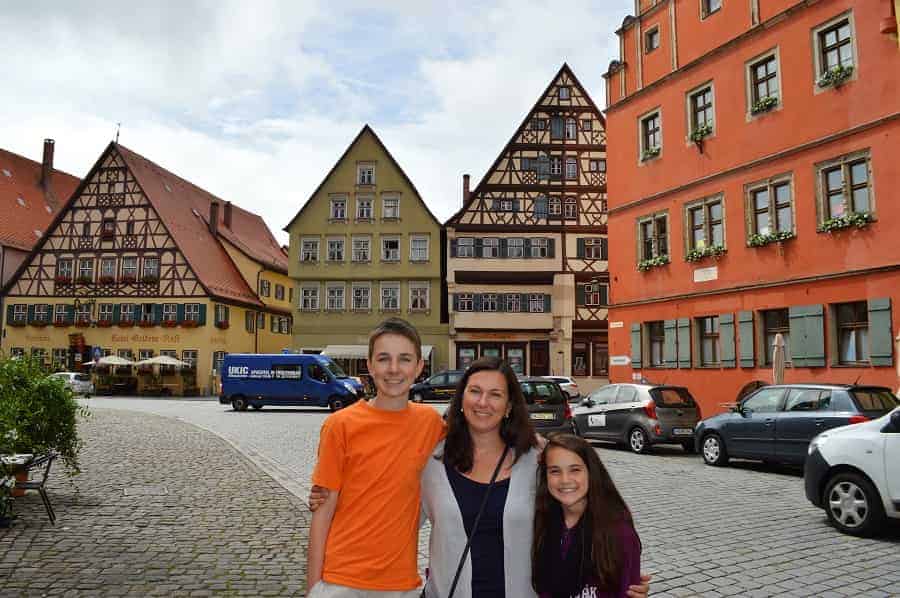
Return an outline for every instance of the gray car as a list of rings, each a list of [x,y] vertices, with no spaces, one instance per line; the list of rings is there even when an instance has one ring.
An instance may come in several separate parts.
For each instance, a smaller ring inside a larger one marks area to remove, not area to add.
[[[630,384],[612,384],[598,389],[585,398],[573,411],[576,434],[588,439],[607,440],[626,444],[634,453],[645,453],[655,444],[681,444],[687,452],[694,452],[694,426],[701,420],[699,408],[687,388],[675,386]]]

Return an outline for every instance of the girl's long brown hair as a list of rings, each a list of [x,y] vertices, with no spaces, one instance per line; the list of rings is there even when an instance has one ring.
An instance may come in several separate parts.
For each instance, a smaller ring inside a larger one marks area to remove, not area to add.
[[[586,536],[582,549],[590,555],[584,562],[589,566],[584,572],[599,579],[598,589],[614,592],[621,576],[622,557],[617,530],[623,520],[630,521],[631,517],[626,504],[595,450],[587,441],[570,434],[557,433],[550,435],[539,461],[532,550],[532,585],[537,589],[543,546],[546,541],[551,517],[559,516],[559,511],[554,506],[556,499],[550,494],[547,481],[546,455],[552,448],[560,448],[576,453],[586,466],[589,479],[586,508],[582,516],[581,524]]]
[[[500,435],[506,445],[512,449],[516,460],[536,444],[535,432],[530,420],[530,415],[516,375],[507,362],[494,357],[485,357],[473,362],[458,382],[456,392],[447,410],[448,429],[442,458],[444,462],[462,472],[470,472],[473,466],[473,448],[471,436],[462,409],[463,394],[470,378],[473,374],[483,371],[497,371],[504,375],[506,382],[511,410],[509,418],[502,419]]]

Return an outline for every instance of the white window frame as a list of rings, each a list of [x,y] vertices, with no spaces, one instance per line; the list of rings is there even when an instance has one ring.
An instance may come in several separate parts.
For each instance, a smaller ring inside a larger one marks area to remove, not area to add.
[[[565,164],[566,178],[568,180],[576,180],[578,177],[578,159],[570,156],[566,158],[566,166]]]
[[[584,259],[598,260],[602,260],[603,245],[604,239],[601,237],[591,237],[587,238],[584,238]]]
[[[120,314],[119,318],[120,322],[135,322],[135,303],[120,303]]]
[[[550,156],[550,176],[561,176],[563,167],[562,166],[562,160],[560,156]]]
[[[375,163],[357,163],[357,185],[375,185],[376,178],[375,177]]]
[[[529,313],[544,313],[544,298],[543,294],[539,294],[531,293],[529,296]]]
[[[336,221],[347,221],[347,197],[345,196],[329,197],[329,220]]]
[[[549,238],[539,237],[541,238],[532,238],[531,241],[530,257],[535,258],[549,258]]]
[[[124,256],[121,261],[121,274],[123,278],[126,277],[136,278],[138,271],[138,256]]]
[[[475,258],[475,239],[472,237],[457,237],[457,257],[462,258]]]
[[[524,238],[518,237],[512,237],[507,239],[507,258],[520,259],[525,257]]]
[[[391,235],[389,236],[381,236],[381,262],[398,263],[401,261],[402,247],[401,237],[397,235]],[[397,245],[396,252],[396,257],[392,259],[389,256],[386,245],[388,241],[396,241]]]
[[[521,312],[521,297],[519,293],[505,293],[504,295],[505,311],[509,313],[517,313]]]
[[[56,304],[54,307],[54,322],[63,322],[67,321],[67,304]]]
[[[40,322],[49,322],[50,310],[48,304],[35,304],[34,315],[35,321]]]
[[[352,250],[351,261],[358,263],[367,263],[371,262],[371,236],[355,236],[351,238]],[[365,259],[358,259],[358,255],[363,251],[362,243],[366,244],[364,248],[365,254]]]
[[[551,217],[562,217],[562,209],[563,201],[560,196],[550,196],[548,204],[548,212]]]
[[[564,126],[564,140],[577,140],[578,130],[577,120],[571,117],[567,117],[565,121]]]
[[[177,321],[177,304],[173,303],[164,303],[162,313],[162,321]]]
[[[408,283],[409,297],[409,307],[408,311],[413,312],[426,312],[430,310],[430,283],[427,281],[411,281]],[[416,291],[424,291],[424,306],[416,306],[418,300]]]
[[[186,303],[184,310],[184,321],[199,322],[200,320],[200,303]]]
[[[344,311],[346,303],[345,299],[346,295],[346,285],[342,282],[331,282],[326,284],[326,311]]]
[[[457,296],[457,312],[474,312],[474,295],[471,293],[459,293]]]
[[[13,321],[17,323],[26,323],[27,319],[27,304],[15,304],[14,306]]]
[[[499,307],[499,295],[496,293],[486,293],[482,295],[481,312],[497,312]]]
[[[398,312],[401,310],[400,289],[400,282],[380,282],[380,304],[382,312]],[[388,297],[388,292],[392,292],[392,297],[396,302],[396,306],[388,306],[386,300]]]
[[[319,311],[319,296],[320,286],[317,284],[301,284],[300,303],[300,310],[306,312],[314,312]]]
[[[92,280],[94,277],[94,258],[78,258],[78,279],[86,278]]]
[[[343,262],[345,257],[345,239],[341,237],[342,238],[329,238],[326,240],[327,246],[327,261],[332,262]],[[336,248],[336,252],[333,252],[333,247]],[[337,255],[337,257],[333,256]]]
[[[650,27],[643,33],[643,38],[644,54],[650,54],[661,46],[661,37],[660,28],[658,24]],[[651,38],[655,33],[655,40],[656,44],[651,46]]]
[[[111,321],[113,318],[113,310],[114,312],[113,304],[109,303],[100,303],[98,309],[98,320],[103,321]],[[35,314],[37,317],[37,310],[35,310]]]
[[[92,316],[92,306],[89,304],[80,304],[75,311],[75,322],[85,322],[90,323]]]
[[[157,256],[147,256],[143,258],[142,269],[142,277],[154,277],[159,278],[160,274],[160,258]]]
[[[572,196],[567,196],[564,201],[564,219],[569,220],[574,220],[578,218],[578,199]]]
[[[300,263],[315,263],[319,261],[319,251],[320,239],[317,237],[302,237],[300,245]]]
[[[351,288],[351,311],[371,311],[371,283],[352,283]],[[360,298],[365,297],[365,304],[357,303],[358,296]],[[365,291],[365,293],[361,293],[357,296],[357,291]]]
[[[600,282],[594,281],[595,282],[586,283],[584,287],[585,295],[585,306],[594,307],[604,306],[605,304],[601,302],[602,297],[601,288],[606,287],[607,304],[608,302],[609,290],[608,285]]]
[[[374,216],[374,196],[370,195],[365,195],[363,196],[357,196],[356,201],[357,204],[356,209],[356,221],[372,221]],[[367,215],[364,213],[363,204],[367,204]]]
[[[400,220],[400,196],[395,194],[382,196],[382,219],[389,220]]]
[[[485,237],[482,241],[482,258],[497,259],[501,257],[500,250],[501,249],[500,238],[496,237]]]
[[[410,249],[409,262],[427,262],[430,258],[430,238],[426,235],[410,235]],[[424,251],[423,255],[417,255],[416,243],[420,242],[424,243],[424,248],[419,248],[419,254],[423,249]]]

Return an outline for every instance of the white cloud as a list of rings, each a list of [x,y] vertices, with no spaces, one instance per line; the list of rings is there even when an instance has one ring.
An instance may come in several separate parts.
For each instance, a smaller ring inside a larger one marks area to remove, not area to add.
[[[634,4],[629,0],[565,4],[502,2],[492,5],[455,5],[451,8],[419,2],[396,3],[376,13],[370,4],[322,5],[317,2],[230,2],[140,4],[31,2],[0,14],[0,51],[4,55],[0,147],[39,159],[43,137],[56,138],[56,166],[80,176],[86,173],[122,121],[122,143],[192,182],[263,216],[281,241],[287,240],[281,230],[321,180],[365,122],[369,122],[407,172],[435,214],[443,221],[459,207],[462,173],[469,172],[476,184],[561,64],[566,60],[599,105],[603,106],[602,72],[619,51],[614,31]]]

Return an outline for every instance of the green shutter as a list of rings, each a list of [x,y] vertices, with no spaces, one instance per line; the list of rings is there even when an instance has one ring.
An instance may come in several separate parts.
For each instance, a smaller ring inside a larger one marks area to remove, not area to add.
[[[577,247],[576,258],[585,258],[585,238],[577,238]]]
[[[529,294],[523,292],[520,296],[520,312],[526,313],[530,311],[529,300]]]
[[[553,238],[549,238],[548,241],[548,257],[550,258],[554,258],[555,256],[555,239]]]
[[[474,240],[474,256],[478,258],[483,257],[483,239],[479,237]]]
[[[152,322],[155,324],[160,324],[162,320],[162,304],[154,303],[152,306]]]
[[[10,304],[11,305],[7,305],[7,325],[11,325],[14,319],[14,305]]]
[[[719,315],[719,335],[721,354],[720,361],[723,368],[732,368],[736,367],[735,335],[734,314],[728,313]]]
[[[872,299],[868,301],[868,319],[870,347],[870,361],[873,366],[893,366],[893,338],[891,316],[891,302],[889,298],[882,299]]]
[[[34,322],[35,312],[35,306],[32,304],[27,306],[27,314],[26,319],[27,323],[31,323]]]
[[[551,294],[544,294],[543,297],[544,301],[543,302],[544,309],[544,313],[551,313],[552,307],[551,303],[552,299],[551,298]]]
[[[506,238],[499,238],[499,258],[508,258],[508,242]]]
[[[753,311],[739,311],[738,316],[739,352],[740,366],[753,368],[755,364],[754,353]]]
[[[201,303],[199,306],[199,319],[198,326],[205,326],[206,322],[207,305]]]
[[[70,323],[74,322],[75,311],[74,304],[66,304],[65,309],[66,321]]]
[[[459,299],[458,295],[454,293],[452,296],[452,303],[454,313],[459,311]]]
[[[112,324],[116,324],[120,321],[121,313],[121,304],[115,303],[117,304],[113,304],[112,317]]]
[[[631,360],[633,369],[642,369],[642,359],[641,326],[638,322],[631,325]]]
[[[677,326],[676,320],[666,320],[664,323],[664,336],[663,359],[666,368],[673,368],[677,367],[677,353],[676,348]]]
[[[478,312],[482,311],[482,294],[473,294],[473,311]]]
[[[605,261],[608,260],[608,239],[604,237],[601,240],[601,259]]]
[[[185,305],[182,303],[177,303],[176,318],[177,322],[182,323],[185,319]]]
[[[498,292],[497,297],[497,312],[505,312],[506,303],[505,300],[506,295]]]
[[[681,318],[677,320],[677,344],[678,368],[690,368],[692,364],[691,359],[690,324],[690,320],[686,318]]]
[[[458,247],[458,242],[456,238],[450,240],[450,257],[457,257]]]
[[[532,242],[530,238],[525,238],[523,241],[523,253],[525,258],[531,258],[532,256],[531,252]]]
[[[797,306],[789,308],[790,344],[790,352],[793,367],[825,367],[824,342],[823,305],[810,305],[808,306]]]
[[[586,300],[585,285],[583,284],[576,284],[576,306],[583,306],[586,304]]]

